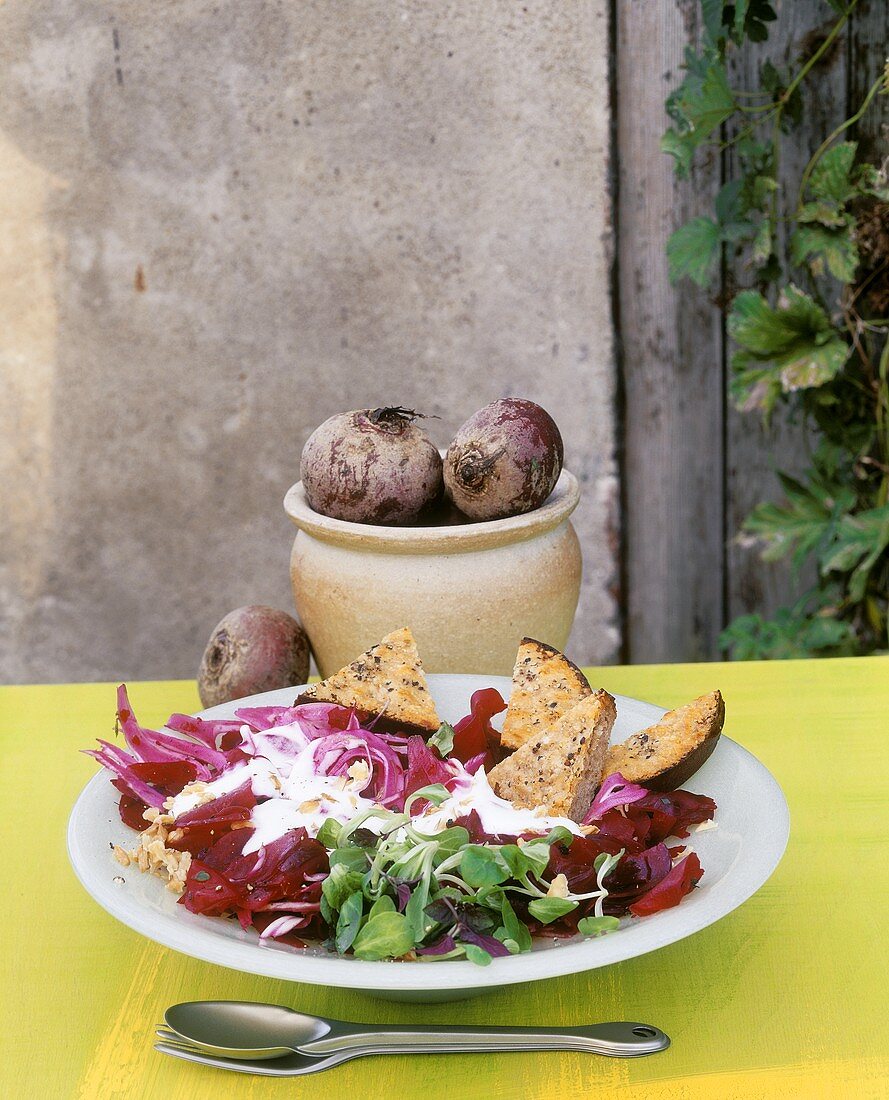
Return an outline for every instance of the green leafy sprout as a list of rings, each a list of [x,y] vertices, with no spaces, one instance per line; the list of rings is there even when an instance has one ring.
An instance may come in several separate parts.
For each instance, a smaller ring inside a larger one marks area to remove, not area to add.
[[[357,958],[369,960],[399,958],[451,935],[454,946],[448,952],[418,958],[464,957],[479,965],[489,965],[493,956],[475,940],[493,937],[513,955],[531,950],[531,932],[517,914],[513,903],[521,898],[530,916],[544,925],[575,911],[582,902],[593,902],[592,912],[577,922],[580,934],[592,937],[613,931],[621,925],[618,918],[603,915],[602,906],[609,893],[603,882],[625,853],[598,856],[595,863],[596,889],[586,894],[572,894],[563,881],[555,884],[546,874],[553,844],[570,844],[574,834],[560,826],[547,835],[515,844],[473,844],[465,827],[453,825],[434,835],[425,835],[416,828],[409,810],[420,799],[439,805],[449,794],[443,786],[435,785],[418,790],[406,802],[403,814],[372,806],[345,825],[328,820],[317,837],[329,849],[330,873],[322,884],[321,914],[333,932],[327,946],[342,954],[351,951]],[[399,886],[409,891],[406,905],[398,906]],[[369,831],[376,838],[372,844],[359,843]]]

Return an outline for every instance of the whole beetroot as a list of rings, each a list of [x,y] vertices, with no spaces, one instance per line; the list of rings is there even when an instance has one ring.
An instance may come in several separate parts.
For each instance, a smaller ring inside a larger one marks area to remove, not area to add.
[[[306,443],[301,456],[300,475],[308,502],[314,510],[328,516],[357,523],[396,525],[412,521],[426,508],[438,500],[442,492],[442,462],[439,453],[425,432],[413,422],[419,414],[399,407],[347,412],[330,418],[317,428]]]
[[[560,474],[563,460],[563,442],[557,426],[547,412],[534,402],[515,398],[505,398],[492,403],[477,412],[459,429],[446,454],[443,475],[447,493],[457,507],[468,516],[477,520],[491,520],[521,514],[539,507],[550,494]]]
[[[309,669],[309,645],[307,637],[301,626],[294,618],[280,610],[260,605],[248,605],[230,612],[216,626],[207,644],[198,674],[198,689],[203,706],[208,707],[257,693],[303,684],[307,681]]]

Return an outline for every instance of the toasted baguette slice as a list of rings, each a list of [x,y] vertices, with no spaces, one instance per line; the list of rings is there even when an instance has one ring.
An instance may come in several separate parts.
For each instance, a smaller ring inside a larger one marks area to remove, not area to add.
[[[660,722],[633,735],[624,742],[610,748],[606,757],[604,772],[605,776],[618,772],[627,780],[657,791],[674,790],[691,777],[711,754],[722,731],[725,714],[724,702],[719,691],[714,691],[664,715]]]
[[[299,702],[329,702],[353,708],[363,717],[375,717],[382,714],[385,720],[410,726],[427,734],[437,732],[440,722],[426,680],[413,635],[407,627],[387,635],[378,643],[353,662],[318,684],[310,686],[299,698]]]
[[[548,645],[530,638],[524,638],[519,646],[512,679],[512,689],[501,735],[501,745],[504,753],[513,752],[532,736],[544,730],[551,729],[557,720],[583,699],[591,695],[592,690],[583,673],[560,652]]]
[[[599,690],[583,700],[566,713],[547,731],[536,733],[509,757],[495,766],[489,774],[489,780],[496,793],[519,807],[531,809],[541,806],[548,815],[567,817],[580,823],[588,810],[602,777],[602,769],[610,734],[616,715],[615,701],[606,691]]]

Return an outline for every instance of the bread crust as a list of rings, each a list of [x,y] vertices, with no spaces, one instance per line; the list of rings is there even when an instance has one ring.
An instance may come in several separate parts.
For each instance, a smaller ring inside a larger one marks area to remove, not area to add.
[[[402,728],[406,726],[427,736],[437,731],[440,723],[426,680],[414,638],[408,627],[392,632],[350,664],[301,694],[297,702],[328,702],[351,708],[363,719],[383,717],[375,728]]]
[[[509,757],[494,767],[488,775],[494,791],[517,806],[530,809],[541,807],[549,815],[566,817],[579,822],[583,819],[601,782],[605,755],[616,714],[614,698],[602,689],[584,699],[566,713],[548,730],[536,733]]]
[[[582,700],[592,695],[592,689],[582,671],[558,650],[548,644],[526,637],[520,642],[513,673],[513,686],[501,734],[501,750],[504,755],[515,751],[531,737],[547,729]]]
[[[659,722],[633,735],[624,742],[609,749],[605,759],[604,777],[619,772],[626,779],[655,791],[674,790],[689,779],[711,755],[722,732],[725,715],[724,701],[718,689],[666,714]]]

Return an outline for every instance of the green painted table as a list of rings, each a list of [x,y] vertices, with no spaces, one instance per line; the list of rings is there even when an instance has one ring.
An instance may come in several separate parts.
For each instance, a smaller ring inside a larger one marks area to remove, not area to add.
[[[395,1005],[343,990],[294,985],[238,973],[190,959],[147,941],[106,915],[82,890],[67,863],[64,835],[68,811],[96,765],[76,751],[112,730],[114,706],[113,684],[0,688],[0,782],[7,891],[2,946],[3,1057],[0,1061],[0,1095],[49,1100],[68,1097],[188,1100],[311,1096],[509,1098],[639,1097],[648,1100],[745,1097],[864,1098],[889,1096],[889,1043],[884,1029],[889,892],[886,872],[889,819],[889,657],[850,660],[622,667],[591,670],[592,683],[669,707],[718,686],[727,700],[727,733],[758,756],[780,781],[790,803],[791,845],[774,876],[759,893],[729,917],[683,941],[635,960],[577,976],[509,988],[479,999],[442,1006]],[[169,1002],[199,998],[238,998],[275,1001],[332,1016],[390,1021],[565,1023],[632,1018],[656,1022],[674,1038],[669,1052],[635,1062],[571,1053],[387,1057],[349,1063],[316,1077],[281,1080],[245,1077],[175,1061],[152,1051],[153,1027]],[[199,706],[192,682],[131,684],[133,704],[146,725]]]

